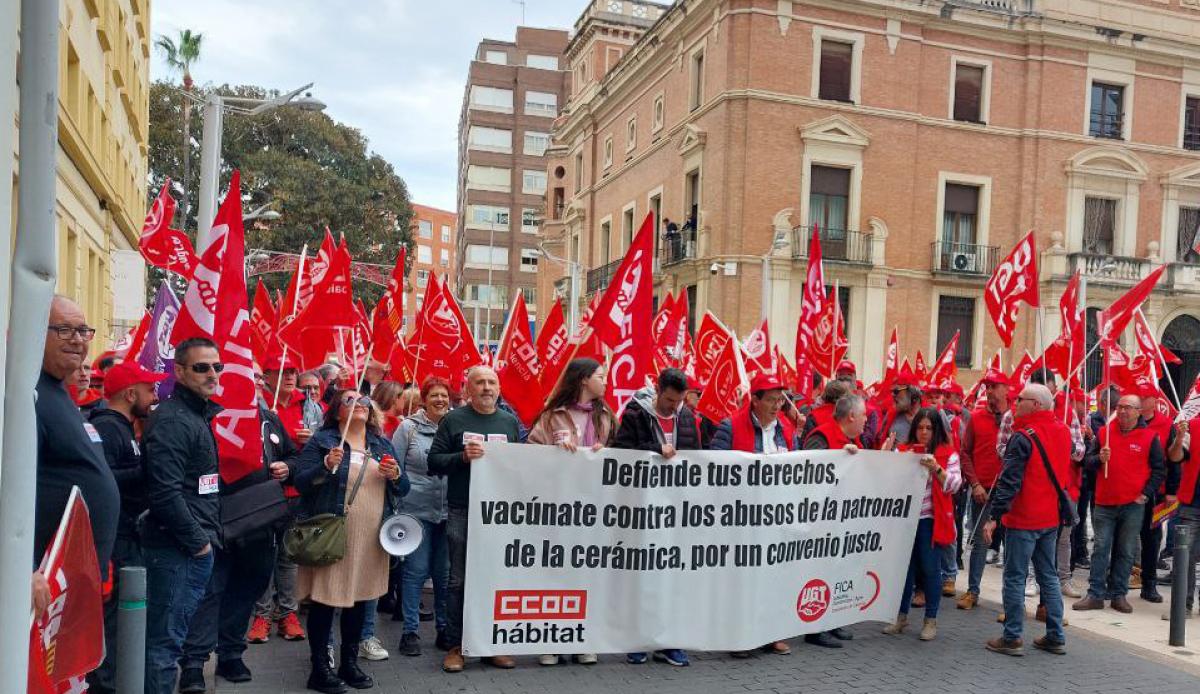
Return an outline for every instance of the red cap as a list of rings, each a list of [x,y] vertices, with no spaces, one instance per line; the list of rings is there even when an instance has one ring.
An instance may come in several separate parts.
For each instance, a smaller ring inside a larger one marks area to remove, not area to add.
[[[297,369],[298,365],[293,361],[289,361],[285,366],[282,354],[277,354],[266,357],[261,366],[264,371],[281,371],[285,368]]]
[[[981,380],[982,383],[987,384],[991,384],[1011,386],[1011,382],[1007,374],[1000,370],[993,368],[989,368]]]
[[[1070,394],[1070,400],[1074,402],[1087,402],[1087,394],[1081,389],[1077,388],[1072,390]]]
[[[945,386],[944,391],[947,393],[956,395],[960,396],[964,396],[965,392],[961,385],[956,382],[952,381],[947,385]]]
[[[1156,384],[1149,380],[1139,379],[1136,385],[1136,395],[1142,398],[1157,397],[1159,394],[1159,390]]]
[[[751,382],[750,391],[755,392],[771,390],[785,390],[786,386],[782,382],[775,374],[757,374]]]
[[[125,389],[140,383],[147,383],[156,384],[167,378],[166,374],[150,372],[142,367],[136,361],[128,360],[113,367],[108,371],[104,380],[104,398],[111,398]]]
[[[902,370],[895,378],[892,385],[902,387],[915,386],[919,386],[919,381],[914,374]]]
[[[104,371],[102,371],[98,368],[93,368],[90,375],[91,382],[95,384],[100,384],[104,382],[106,376]]]
[[[852,361],[848,360],[842,360],[837,366],[834,373],[846,372],[857,373],[856,367]]]

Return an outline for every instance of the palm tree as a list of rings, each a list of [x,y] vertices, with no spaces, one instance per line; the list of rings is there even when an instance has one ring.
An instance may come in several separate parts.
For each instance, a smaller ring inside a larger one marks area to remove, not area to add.
[[[169,67],[174,71],[181,72],[185,94],[182,99],[183,131],[183,169],[182,180],[184,204],[179,207],[179,214],[183,215],[178,227],[186,229],[188,215],[190,204],[190,162],[191,142],[190,127],[192,100],[193,80],[190,71],[191,66],[199,60],[203,35],[186,29],[180,31],[177,40],[165,35],[160,34],[155,43],[157,47],[163,54]]]

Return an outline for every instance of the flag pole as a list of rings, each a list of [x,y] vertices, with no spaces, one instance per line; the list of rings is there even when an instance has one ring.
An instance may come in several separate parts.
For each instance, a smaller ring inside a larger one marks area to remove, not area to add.
[[[298,310],[300,278],[302,274],[307,251],[308,244],[306,242],[303,246],[298,263],[296,279],[297,279],[297,289],[293,304],[293,309],[289,317],[294,318]],[[278,400],[283,376],[283,372],[286,367],[288,348],[281,343],[280,345],[283,351],[280,370],[277,379],[277,383],[272,403],[272,409],[278,410]],[[278,342],[278,336],[274,337]]]
[[[1069,416],[1072,409],[1070,394],[1070,386],[1071,378],[1069,374],[1064,383],[1064,392],[1066,403],[1064,410],[1064,418],[1063,422],[1066,426],[1069,421]],[[1072,333],[1068,348],[1068,369],[1073,359],[1073,349],[1074,339]]]
[[[1181,402],[1176,388],[1161,349],[1159,345],[1157,350],[1159,360],[1162,365],[1165,375],[1171,388],[1177,410],[1182,410]]]

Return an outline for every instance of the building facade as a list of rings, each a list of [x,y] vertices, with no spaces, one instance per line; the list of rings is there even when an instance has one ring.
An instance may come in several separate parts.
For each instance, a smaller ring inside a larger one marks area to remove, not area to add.
[[[455,240],[457,217],[455,212],[413,203],[413,225],[411,231],[415,244],[415,251],[410,264],[411,269],[405,305],[405,324],[412,325],[423,300],[425,291],[431,277],[435,276],[453,282],[456,275],[456,258],[457,248]]]
[[[536,284],[540,256],[538,233],[547,184],[545,151],[549,143],[551,127],[566,96],[569,79],[562,57],[567,41],[566,31],[517,27],[515,42],[483,39],[470,66],[459,126],[459,172],[456,287],[466,316],[478,341],[495,345],[500,338],[506,316],[516,292],[523,293],[533,319],[536,315]]]
[[[1009,369],[1025,348],[1035,353],[1059,333],[1058,299],[1074,270],[1086,275],[1089,315],[1104,307],[1153,268],[1168,263],[1168,273],[1144,309],[1159,338],[1189,362],[1174,374],[1190,383],[1200,366],[1200,265],[1192,247],[1200,217],[1200,7],[1192,0],[1069,3],[1065,0],[806,0],[679,0],[643,30],[633,0],[597,0],[586,10],[566,51],[576,81],[553,133],[543,245],[563,262],[542,263],[541,308],[568,291],[576,262],[579,304],[605,286],[646,211],[659,211],[682,227],[678,239],[659,242],[656,292],[686,292],[694,317],[709,309],[742,335],[767,315],[776,341],[791,354],[811,233],[821,234],[827,283],[837,285],[846,316],[851,355],[868,381],[880,377],[887,336],[897,326],[902,353],[932,355],[960,330],[958,363],[967,381],[1001,348],[983,302],[983,284],[998,263],[1031,228],[1036,233],[1043,313],[1026,308],[1004,362]],[[615,63],[595,63],[601,41],[616,41],[622,25],[637,35]]]
[[[136,245],[146,208],[150,27],[149,0],[63,0],[60,5],[60,34],[58,114],[57,229],[59,254],[57,292],[77,300],[98,332],[91,352],[99,353],[137,323],[145,306],[145,267]],[[20,177],[20,155],[16,152],[16,185]]]

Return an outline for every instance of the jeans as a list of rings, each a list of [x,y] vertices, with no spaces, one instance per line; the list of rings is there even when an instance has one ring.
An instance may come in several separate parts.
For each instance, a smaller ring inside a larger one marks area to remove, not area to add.
[[[434,594],[434,607],[437,632],[447,629],[447,611],[449,571],[447,532],[447,522],[434,523],[421,520],[424,533],[422,541],[416,551],[406,557],[402,567],[402,585],[401,598],[404,620],[404,633],[417,633],[419,625],[419,609],[423,584],[427,577],[432,579]]]
[[[331,636],[334,613],[337,608],[312,601],[309,605],[307,628],[310,653],[310,661],[314,669],[328,666],[328,647],[332,641]],[[355,602],[352,608],[341,608],[340,624],[341,630],[341,664],[357,661],[359,638],[362,632],[367,602]]]
[[[274,562],[274,570],[264,592],[255,607],[255,616],[261,617],[269,621],[276,621],[296,612],[298,608],[295,592],[297,576],[297,566],[288,556],[283,543],[285,528],[276,535]]]
[[[1073,532],[1074,528],[1064,528],[1060,527],[1058,531],[1058,536],[1056,542],[1056,559],[1057,571],[1060,582],[1064,582],[1070,580],[1073,575],[1073,568],[1071,562],[1071,558],[1073,539]],[[1072,507],[1077,509],[1077,503],[1073,501],[1071,503]]]
[[[144,549],[147,571],[147,602],[145,694],[174,694],[178,671],[177,667],[192,617],[204,596],[214,565],[214,551],[200,557],[193,557],[174,547]]]
[[[1007,640],[1016,640],[1022,638],[1025,613],[1025,589],[1031,560],[1035,578],[1041,590],[1042,600],[1047,609],[1047,638],[1058,643],[1066,643],[1063,628],[1063,604],[1060,584],[1056,570],[1056,548],[1058,536],[1058,527],[1039,530],[1023,530],[1010,528],[1006,534],[1003,576],[1003,601],[1005,618],[1003,636]]]
[[[202,668],[215,649],[218,662],[240,660],[247,647],[246,636],[250,620],[253,615],[256,601],[270,581],[271,573],[275,563],[274,534],[216,550],[214,566],[205,594],[192,618],[180,661],[181,669]]]
[[[1089,597],[1105,600],[1123,596],[1127,593],[1130,574],[1135,558],[1144,511],[1143,505],[1134,503],[1117,506],[1106,506],[1096,505],[1093,510],[1095,537],[1089,580]],[[1109,578],[1111,564],[1111,583]]]
[[[899,610],[900,614],[908,614],[917,579],[918,566],[922,577],[922,585],[925,595],[925,619],[936,619],[941,599],[941,560],[947,548],[953,549],[953,545],[935,546],[932,541],[934,522],[932,518],[921,518],[918,523],[906,579],[902,594]]]
[[[1189,611],[1193,609],[1196,590],[1196,563],[1200,558],[1200,547],[1197,546],[1200,539],[1200,506],[1186,505],[1180,504],[1179,512],[1174,521],[1175,531],[1180,527],[1189,527],[1191,540],[1187,562],[1188,567],[1186,604]],[[1181,570],[1180,566],[1174,566],[1173,571]]]
[[[103,605],[105,649],[103,663],[86,677],[91,694],[116,694],[116,659],[118,611],[120,583],[120,568],[128,566],[144,566],[139,540],[134,536],[123,535],[119,532],[115,542],[112,557],[113,585],[110,599]]]
[[[1076,565],[1082,560],[1086,560],[1089,556],[1087,544],[1087,520],[1090,513],[1094,508],[1094,497],[1096,480],[1095,473],[1085,471],[1083,474],[1080,495],[1077,505],[1078,523],[1072,530],[1072,564]]]
[[[1142,593],[1147,594],[1157,592],[1157,570],[1160,547],[1162,543],[1163,530],[1161,525],[1153,528],[1153,517],[1154,507],[1159,499],[1155,494],[1144,504],[1142,521],[1140,530],[1141,550],[1141,561]]]
[[[375,636],[379,599],[375,599],[364,602],[364,613],[363,628],[361,634],[361,640],[365,641]]]
[[[939,556],[940,568],[941,575],[943,582],[952,582],[956,581],[958,571],[957,564],[957,551],[955,542],[937,548]]]
[[[980,592],[980,585],[983,572],[986,565],[986,560],[988,545],[983,538],[983,529],[990,519],[991,508],[989,503],[980,504],[971,499],[971,516],[970,521],[974,531],[968,569],[968,592],[978,596]]]
[[[468,525],[468,509],[451,507],[448,511],[448,518],[446,522],[446,534],[449,563],[448,590],[447,603],[448,609],[445,636],[450,647],[460,646],[463,634],[463,616],[465,593],[465,580]]]

